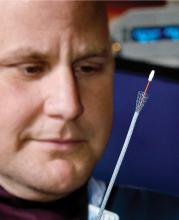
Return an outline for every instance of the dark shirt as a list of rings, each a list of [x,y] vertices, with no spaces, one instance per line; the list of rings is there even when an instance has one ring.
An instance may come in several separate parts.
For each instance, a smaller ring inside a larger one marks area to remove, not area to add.
[[[154,192],[143,190],[131,188],[115,187],[112,192],[112,193],[108,202],[107,209],[113,211],[119,215],[120,216],[120,220],[179,220],[179,197],[164,194],[156,192]]]
[[[87,220],[87,206],[88,202],[87,193],[87,189],[86,185],[84,186],[67,197],[66,198],[57,200],[53,202],[34,202],[21,199],[13,196],[5,191],[4,189],[0,188],[0,220]],[[111,211],[113,211],[119,215],[121,220],[179,220],[179,197],[172,196],[159,193],[136,189],[119,187],[114,187],[106,208]]]
[[[4,189],[0,188],[0,220],[83,220],[87,219],[87,189],[86,185],[81,188],[70,195],[68,197],[51,202],[34,202],[25,200],[15,197],[4,190]]]

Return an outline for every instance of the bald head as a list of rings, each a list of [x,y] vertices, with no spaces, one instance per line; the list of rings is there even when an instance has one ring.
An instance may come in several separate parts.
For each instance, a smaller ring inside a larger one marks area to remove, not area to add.
[[[34,38],[40,34],[45,33],[43,36],[50,35],[53,28],[55,28],[56,33],[58,32],[59,36],[64,29],[68,30],[72,30],[76,29],[74,32],[75,35],[77,28],[79,33],[79,40],[81,33],[82,38],[90,32],[95,31],[101,32],[101,41],[105,37],[108,42],[108,46],[110,43],[108,29],[106,12],[105,10],[104,3],[100,2],[86,1],[76,1],[72,2],[64,1],[34,1],[33,0],[11,1],[0,1],[0,18],[1,22],[0,31],[0,41],[6,43],[4,39],[14,38],[17,32],[23,39],[23,40],[27,40],[31,31]],[[41,36],[41,40],[46,39]]]
[[[74,21],[81,21],[86,22],[89,18],[89,20],[96,21],[100,19],[106,21],[106,13],[105,6],[103,2],[87,1],[56,1],[50,0],[44,1],[24,0],[20,1],[16,0],[10,1],[12,0],[6,0],[8,1],[2,0],[4,1],[0,1],[0,16],[3,21],[7,20],[9,18],[10,20],[15,17],[24,18],[29,14],[32,17],[36,15],[37,17],[38,18],[48,17],[52,16],[57,18],[61,17],[61,19],[70,19],[70,15],[72,15]],[[38,19],[37,20],[38,23]]]
[[[5,0],[0,2],[0,106],[0,132],[0,185],[13,194],[25,199],[46,201],[63,197],[83,185],[89,177],[96,162],[102,154],[111,129],[112,115],[112,98],[113,64],[105,9],[102,2],[84,1],[55,1]]]

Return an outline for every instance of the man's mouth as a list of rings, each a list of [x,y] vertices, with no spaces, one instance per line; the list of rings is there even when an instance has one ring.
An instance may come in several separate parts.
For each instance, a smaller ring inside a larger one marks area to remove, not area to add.
[[[32,141],[45,148],[54,149],[65,151],[71,151],[75,150],[75,149],[83,146],[86,142],[86,140],[73,138],[64,139],[56,138],[44,138],[40,139],[36,138],[38,139],[31,139]]]

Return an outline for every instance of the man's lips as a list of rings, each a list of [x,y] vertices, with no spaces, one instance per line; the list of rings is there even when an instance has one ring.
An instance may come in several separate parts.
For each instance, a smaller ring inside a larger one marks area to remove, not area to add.
[[[82,146],[86,141],[87,140],[79,139],[67,139],[51,138],[40,139],[36,138],[38,139],[31,139],[32,141],[37,143],[45,147],[46,146],[50,148],[55,148],[65,150],[67,150]]]
[[[53,143],[60,144],[64,144],[79,143],[84,142],[84,140],[74,139],[65,139],[67,140],[63,139],[36,139],[36,141],[41,142]]]

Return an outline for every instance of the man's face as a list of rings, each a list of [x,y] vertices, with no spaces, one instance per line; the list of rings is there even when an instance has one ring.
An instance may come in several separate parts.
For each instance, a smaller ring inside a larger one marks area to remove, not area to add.
[[[0,31],[0,156],[0,184],[9,192],[20,197],[32,200],[51,200],[65,196],[85,183],[90,174],[95,163],[103,152],[111,128],[112,114],[112,75],[113,64],[110,51],[109,40],[105,18],[99,15],[100,8],[96,11],[94,3],[46,1],[5,1],[0,3],[0,16],[1,20]]]

